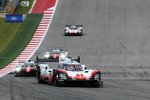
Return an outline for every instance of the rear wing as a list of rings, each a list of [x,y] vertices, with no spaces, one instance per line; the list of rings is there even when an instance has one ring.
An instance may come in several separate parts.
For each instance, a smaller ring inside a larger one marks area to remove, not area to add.
[[[83,25],[74,25],[78,27],[83,27]],[[65,25],[65,27],[69,27],[73,25]]]
[[[35,60],[36,63],[45,62],[58,62],[58,59],[51,59],[43,58],[39,58],[37,55],[36,58],[36,62]]]
[[[67,49],[57,48],[48,48],[47,51],[51,51],[55,49],[59,49],[61,51],[69,51]]]
[[[80,63],[80,56],[79,56],[76,58],[69,57],[62,53],[61,53],[59,57],[59,64],[65,63],[68,62],[75,61],[79,63]]]

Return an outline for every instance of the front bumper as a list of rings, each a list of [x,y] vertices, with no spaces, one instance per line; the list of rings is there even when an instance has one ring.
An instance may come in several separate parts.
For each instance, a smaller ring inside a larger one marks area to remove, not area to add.
[[[68,33],[68,35],[78,35],[82,34],[78,32],[76,33]]]
[[[102,81],[100,80],[92,80],[94,79],[86,80],[70,80],[72,79],[66,80],[59,80],[61,79],[58,80],[59,84],[64,85],[69,85],[70,84],[71,85],[76,84],[74,85],[80,84],[78,85],[83,84],[87,84],[98,83],[102,83]]]
[[[79,36],[83,34],[80,32],[74,33],[68,32],[66,33],[65,34],[65,35],[74,36]]]

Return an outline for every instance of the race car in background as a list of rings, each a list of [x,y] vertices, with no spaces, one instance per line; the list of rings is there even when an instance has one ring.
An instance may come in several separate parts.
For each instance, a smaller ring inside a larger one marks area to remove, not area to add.
[[[19,76],[28,75],[34,75],[35,77],[36,73],[37,67],[35,62],[30,60],[26,60],[28,61],[22,61],[17,64],[15,68],[15,76]]]
[[[80,25],[65,25],[64,36],[73,36],[71,35],[78,36],[82,36],[83,34],[82,27],[84,26]]]
[[[53,69],[48,65],[44,65],[38,64],[37,73],[37,77],[38,83],[41,83],[46,82],[50,84],[52,84],[56,86],[61,86],[75,84],[83,84],[94,87],[101,87],[103,86],[103,82],[101,80],[101,72],[100,70],[96,70],[86,69],[86,66],[81,64],[75,60],[70,58],[67,58],[63,53],[59,58],[59,63],[58,68]]]
[[[68,51],[64,49],[63,49],[53,48],[55,49],[50,49],[46,52],[44,54],[44,59],[41,59],[41,60],[45,61],[54,62],[58,62],[59,57],[60,53],[64,53],[67,57],[68,55]],[[40,59],[39,59],[39,60],[40,60]]]

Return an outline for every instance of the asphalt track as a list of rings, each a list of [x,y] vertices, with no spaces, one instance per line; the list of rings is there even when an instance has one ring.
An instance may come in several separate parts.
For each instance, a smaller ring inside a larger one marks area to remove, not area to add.
[[[0,100],[68,100],[121,100],[150,100],[150,66],[150,42],[149,38],[150,34],[150,0],[77,0],[59,0],[55,15],[49,30],[41,46],[38,50],[35,55],[44,53],[48,48],[52,48],[56,47],[61,48],[65,48],[69,50],[72,56],[81,55],[81,62],[86,65],[90,68],[98,68],[102,70],[103,74],[104,88],[92,88],[81,86],[59,87],[55,87],[50,85],[44,84],[38,84],[34,77],[14,77],[14,74],[9,74],[1,78],[0,79]],[[80,37],[63,37],[64,24],[82,24],[83,26],[84,36]],[[52,66],[56,67],[56,64],[52,64]]]

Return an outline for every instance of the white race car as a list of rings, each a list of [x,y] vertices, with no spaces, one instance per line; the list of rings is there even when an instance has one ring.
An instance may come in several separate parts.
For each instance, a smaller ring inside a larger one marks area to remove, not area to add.
[[[65,53],[67,57],[68,55],[68,51],[67,50],[55,48],[56,49],[52,49],[48,51],[45,53],[44,54],[44,58],[50,61],[58,61],[60,53]]]
[[[84,26],[80,25],[66,25],[65,28],[64,32],[64,36],[69,36],[73,35],[82,36],[83,34],[82,27]]]
[[[51,69],[49,65],[43,65],[39,64],[37,71],[37,77],[38,83],[47,82],[56,86],[58,86],[70,84],[86,84],[90,86],[98,87],[102,87],[103,86],[103,82],[101,80],[101,72],[100,70],[96,70],[86,69],[86,66],[81,64],[78,62],[72,59],[68,58],[64,55],[60,55],[59,60],[59,67],[55,69]]]
[[[36,69],[36,63],[34,61],[28,60],[26,61],[22,61],[17,64],[15,68],[15,76],[24,75],[36,75],[36,71],[37,67]]]

